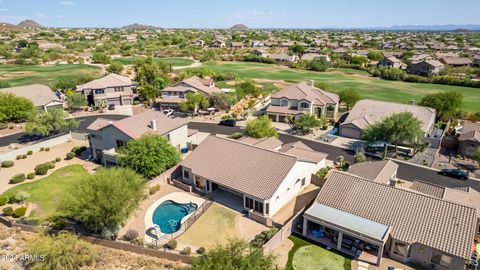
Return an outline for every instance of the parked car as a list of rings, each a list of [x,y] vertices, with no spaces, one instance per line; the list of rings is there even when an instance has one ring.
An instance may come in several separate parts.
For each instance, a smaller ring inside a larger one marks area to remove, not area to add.
[[[174,112],[174,110],[172,109],[167,109],[162,112],[167,116],[169,116],[173,114]]]
[[[468,172],[463,171],[458,169],[441,169],[443,170],[439,171],[439,174],[450,177],[455,178],[462,180],[468,180],[469,176]]]
[[[114,110],[115,108],[115,104],[109,104],[108,106],[108,110]]]
[[[236,120],[232,118],[228,118],[230,119],[225,119],[220,121],[219,123],[220,125],[234,127],[236,124]]]

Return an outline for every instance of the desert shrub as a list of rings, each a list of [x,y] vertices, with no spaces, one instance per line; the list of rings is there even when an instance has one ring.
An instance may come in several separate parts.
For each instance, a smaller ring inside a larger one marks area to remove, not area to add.
[[[127,231],[124,236],[125,240],[130,241],[134,240],[135,239],[139,236],[139,233],[135,230],[130,229],[128,230]]]
[[[75,153],[71,152],[70,152],[66,154],[66,159],[69,160],[73,159],[75,157]]]
[[[24,153],[22,156],[22,159],[26,159],[27,157],[26,153],[25,155]]]
[[[48,221],[49,221],[49,227],[56,230],[63,230],[67,228],[68,222],[67,218],[63,216],[59,215],[55,215],[55,216],[50,217]]]
[[[12,216],[14,211],[13,212],[13,208],[11,207],[4,207],[2,211],[5,216]]]
[[[40,150],[40,151],[44,151],[45,149],[45,147],[41,147]]]
[[[47,162],[44,164],[47,164],[48,168],[51,169],[55,168],[55,163],[51,162]]]
[[[50,149],[51,148],[47,147],[46,146],[45,151],[50,151]]]
[[[185,247],[180,253],[183,255],[190,255],[191,253],[191,248],[189,247]]]
[[[13,217],[18,218],[23,217],[25,215],[27,208],[26,206],[22,206],[20,207],[19,207],[14,210]]]
[[[355,155],[354,158],[354,163],[359,163],[364,162],[366,161],[366,157],[364,153],[359,153]]]
[[[9,184],[15,184],[20,183],[25,181],[26,177],[24,173],[20,173],[15,175],[10,179]]]
[[[27,155],[32,155],[33,153],[32,149],[31,151],[30,149],[28,152],[27,150]]]
[[[83,152],[88,149],[87,148],[86,146],[76,146],[72,148],[71,151],[71,152],[75,153],[76,156],[80,156],[82,153]]]
[[[176,249],[177,245],[177,241],[172,239],[172,240],[169,241],[165,244],[166,248],[171,249],[169,250],[173,250]]]
[[[61,160],[60,156],[59,158],[58,156],[56,159],[55,157],[55,162],[60,162]]]
[[[151,186],[149,189],[149,194],[152,195],[159,191],[161,186],[158,184],[157,185]]]
[[[0,123],[0,130],[2,130],[8,128],[8,124],[4,123]]]
[[[196,253],[202,255],[200,254],[204,254],[206,250],[205,249],[204,247],[201,247],[197,249],[196,252]]]
[[[15,202],[20,203],[22,203],[26,201],[30,196],[30,194],[24,191],[21,191],[16,194],[15,194],[14,198]]]
[[[20,217],[17,221],[17,223],[28,225],[34,226],[38,226],[40,224],[40,220],[37,218],[29,218],[22,216],[24,217]]]
[[[17,161],[18,160],[22,158],[22,156],[23,155],[19,154],[17,155],[16,156]]]
[[[236,133],[231,134],[230,137],[231,138],[236,140],[241,138],[243,135],[243,134],[239,132],[234,132]]]
[[[253,247],[259,248],[261,247],[267,242],[278,232],[278,228],[271,228],[271,229],[263,231],[257,235],[255,237],[250,243]]]
[[[9,201],[9,197],[7,196],[0,196],[0,206],[2,206],[6,205]]]
[[[143,239],[139,238],[136,238],[130,241],[130,242],[136,245],[140,246],[144,246],[144,242]]]
[[[46,162],[48,163],[43,163],[36,166],[35,166],[34,170],[36,175],[43,175],[47,174],[47,173],[50,168],[50,162]]]
[[[35,172],[32,172],[27,174],[27,178],[31,180],[35,178]]]
[[[325,178],[327,174],[330,170],[332,168],[328,167],[324,167],[320,169],[316,172],[316,175],[320,177],[321,178]]]
[[[6,161],[2,161],[1,166],[1,167],[6,168],[12,167],[14,165],[14,161],[10,160],[4,160]]]

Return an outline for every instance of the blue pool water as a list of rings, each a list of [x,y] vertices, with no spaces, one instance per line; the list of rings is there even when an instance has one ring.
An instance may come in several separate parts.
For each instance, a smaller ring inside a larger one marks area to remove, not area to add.
[[[153,223],[159,226],[161,231],[166,234],[174,233],[179,230],[181,226],[181,219],[198,208],[197,204],[192,203],[188,203],[184,204],[178,203],[171,200],[167,200],[159,205],[155,210],[153,214]]]

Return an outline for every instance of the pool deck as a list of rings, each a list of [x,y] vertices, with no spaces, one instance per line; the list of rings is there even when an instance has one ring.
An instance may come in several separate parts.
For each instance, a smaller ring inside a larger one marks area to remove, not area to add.
[[[147,210],[144,217],[145,227],[147,231],[154,226],[153,221],[153,214],[156,208],[161,204],[166,201],[170,200],[179,203],[183,204],[194,203],[200,207],[206,200],[202,198],[193,194],[188,193],[184,192],[174,192],[169,194],[168,194],[157,200],[152,204],[150,206]],[[144,238],[145,243],[149,243],[156,239],[152,237],[145,233]],[[191,216],[195,212],[193,212],[182,218],[181,223],[182,223]]]

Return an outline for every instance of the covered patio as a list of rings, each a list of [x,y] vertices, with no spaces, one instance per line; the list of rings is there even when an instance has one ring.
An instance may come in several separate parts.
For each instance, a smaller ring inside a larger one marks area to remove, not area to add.
[[[304,217],[302,235],[329,248],[335,249],[358,260],[378,265],[380,264],[384,248],[390,232],[390,227],[386,225],[370,220],[318,203],[316,203],[305,212]]]

